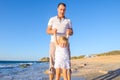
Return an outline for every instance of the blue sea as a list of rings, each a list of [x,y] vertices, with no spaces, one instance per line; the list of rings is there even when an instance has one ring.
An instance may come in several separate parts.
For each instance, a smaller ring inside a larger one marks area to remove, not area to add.
[[[49,80],[49,78],[47,74],[43,74],[45,73],[43,72],[49,68],[49,63],[47,62],[31,61],[0,61],[0,80]],[[84,78],[78,77],[72,77],[72,80],[85,80]],[[63,80],[63,78],[60,79]]]
[[[48,66],[48,62],[31,61],[0,61],[0,80],[48,80],[48,75],[46,75],[45,76],[44,71],[47,70],[49,65]]]

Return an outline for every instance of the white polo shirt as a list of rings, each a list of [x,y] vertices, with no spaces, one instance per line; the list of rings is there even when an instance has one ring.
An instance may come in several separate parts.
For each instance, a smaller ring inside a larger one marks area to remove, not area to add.
[[[59,16],[53,16],[55,17],[51,17],[48,23],[48,26],[51,26],[53,30],[55,27],[57,30],[57,35],[58,37],[61,36],[65,35],[66,31],[66,29],[71,28],[72,28],[72,24],[69,18],[68,20],[66,17],[60,20],[58,17]],[[53,43],[54,39],[54,36],[52,34],[51,36],[51,40]]]

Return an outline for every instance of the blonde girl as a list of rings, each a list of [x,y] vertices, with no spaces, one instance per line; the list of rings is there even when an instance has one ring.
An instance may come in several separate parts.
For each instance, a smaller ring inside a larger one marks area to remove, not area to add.
[[[60,73],[62,69],[62,71],[64,80],[68,80],[67,71],[68,70],[70,69],[70,58],[68,46],[69,45],[68,40],[68,34],[66,38],[66,36],[62,36],[58,37],[56,35],[58,34],[54,34],[56,46],[55,57],[55,65],[54,66],[56,70],[56,80],[60,80]],[[56,31],[57,33],[57,30]]]

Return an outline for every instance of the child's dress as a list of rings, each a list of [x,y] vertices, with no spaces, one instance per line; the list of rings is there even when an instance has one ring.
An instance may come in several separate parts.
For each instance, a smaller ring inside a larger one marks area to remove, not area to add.
[[[64,48],[57,45],[56,47],[55,56],[55,63],[54,67],[57,68],[61,68],[70,69],[70,65],[69,54],[68,47],[66,47]]]

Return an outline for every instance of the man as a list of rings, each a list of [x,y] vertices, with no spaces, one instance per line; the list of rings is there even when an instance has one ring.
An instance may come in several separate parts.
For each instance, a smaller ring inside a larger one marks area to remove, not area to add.
[[[70,36],[71,35],[73,34],[72,25],[70,19],[69,19],[65,17],[66,5],[65,3],[59,3],[57,8],[58,14],[57,16],[51,17],[48,23],[48,26],[46,32],[51,35],[50,48],[50,52],[49,53],[50,57],[49,62],[50,60],[50,70],[49,68],[50,72],[49,79],[52,80],[53,80],[54,76],[55,69],[54,68],[54,63],[55,53],[55,49],[54,36],[53,35],[56,31],[57,28],[57,37],[61,36],[66,35],[67,32]],[[70,78],[70,73],[68,73],[68,78]]]

